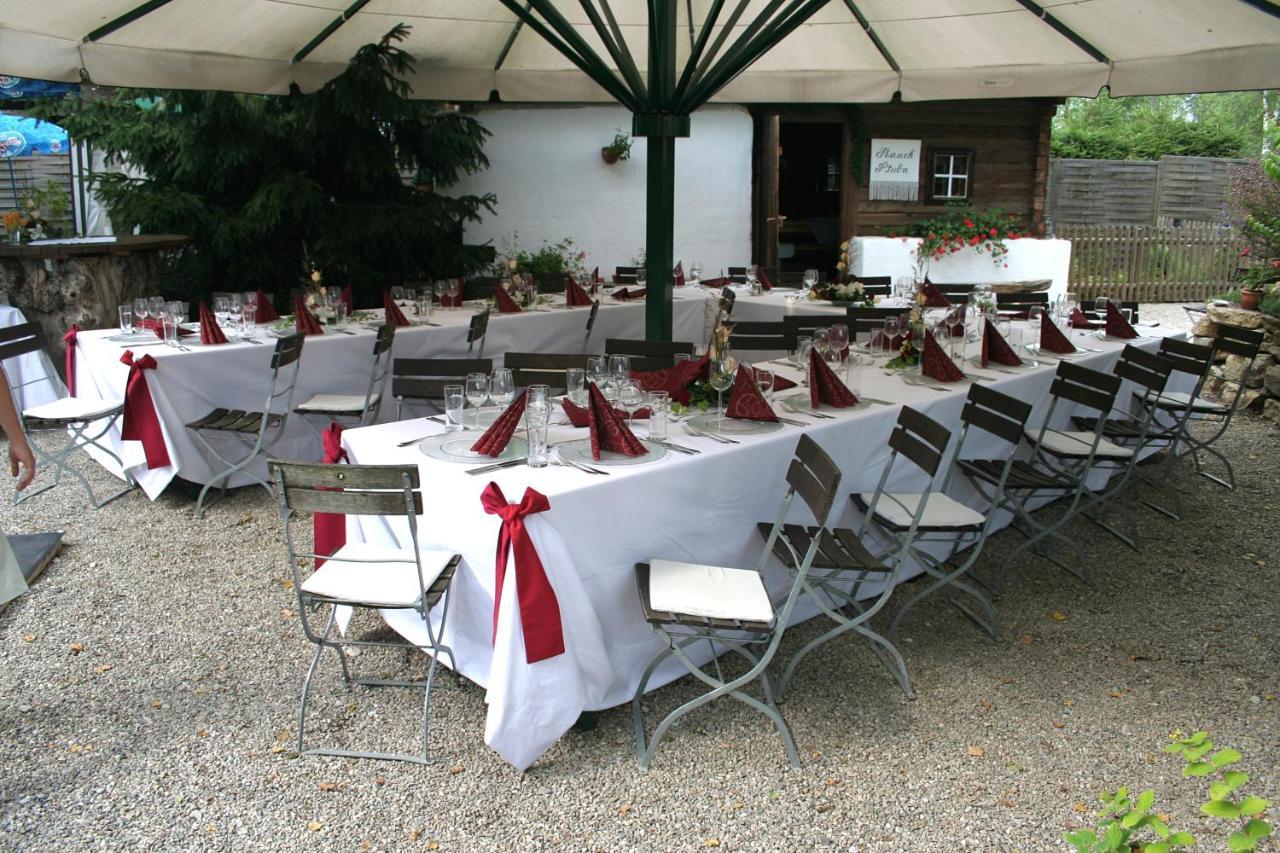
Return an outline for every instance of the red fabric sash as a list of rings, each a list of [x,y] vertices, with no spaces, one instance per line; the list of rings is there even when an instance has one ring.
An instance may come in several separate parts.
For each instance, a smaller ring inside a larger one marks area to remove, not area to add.
[[[317,555],[329,556],[346,544],[345,514],[335,513],[314,513],[313,520],[314,550]],[[349,461],[347,453],[341,446],[342,425],[333,421],[322,435],[323,443],[323,463],[328,464],[335,464]],[[318,570],[325,562],[323,557],[317,556],[314,564]]]
[[[509,504],[498,485],[491,481],[480,498],[486,514],[498,515],[502,520],[497,546],[495,595],[493,617],[493,628],[495,639],[509,552],[514,551],[515,561],[516,589],[526,653],[526,662],[530,664],[563,654],[565,650],[561,618],[557,599],[536,549],[524,525],[523,518],[550,509],[549,499],[528,487],[520,504]]]
[[[78,324],[73,324],[64,335],[63,339],[66,346],[65,351],[65,361],[66,385],[70,396],[76,397],[76,352],[77,336],[80,329]]]
[[[142,442],[148,469],[168,467],[171,463],[158,416],[156,412],[144,371],[157,369],[158,364],[153,356],[148,355],[135,359],[131,350],[125,350],[120,360],[129,367],[124,403],[121,436],[126,441],[136,440]]]

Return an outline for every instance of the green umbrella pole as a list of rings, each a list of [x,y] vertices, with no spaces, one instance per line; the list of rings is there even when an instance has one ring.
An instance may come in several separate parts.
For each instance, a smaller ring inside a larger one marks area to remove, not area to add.
[[[646,260],[647,284],[646,311],[646,339],[654,341],[671,341],[673,336],[673,266],[675,163],[675,140],[689,135],[689,117],[669,115],[636,115],[633,120],[633,133],[648,138],[647,163]]]

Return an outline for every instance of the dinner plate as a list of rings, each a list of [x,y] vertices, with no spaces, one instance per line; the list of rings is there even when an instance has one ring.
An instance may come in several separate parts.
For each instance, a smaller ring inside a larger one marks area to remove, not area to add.
[[[689,419],[688,424],[698,431],[729,436],[760,434],[775,432],[783,428],[783,424],[778,422],[746,420],[727,417],[721,418],[718,413],[705,413]]]
[[[473,451],[469,448],[482,436],[482,431],[468,430],[463,432],[447,432],[424,438],[417,447],[426,455],[435,459],[456,463],[475,464],[521,458],[527,455],[527,444],[525,440],[513,436],[502,452],[495,457]]]
[[[570,461],[596,466],[627,466],[655,462],[665,457],[669,450],[663,445],[643,439],[638,439],[645,447],[648,453],[638,456],[630,456],[620,453],[602,450],[598,460],[593,458],[590,438],[564,442],[555,446],[563,458]]]
[[[1057,353],[1046,350],[1042,350],[1039,344],[1027,344],[1025,347],[1028,353],[1035,357],[1051,359],[1059,359],[1068,358],[1080,354],[1081,350],[1077,349],[1075,352],[1063,353]]]
[[[946,382],[925,375],[921,372],[911,371],[902,371],[899,375],[907,385],[927,387],[931,386],[960,388],[973,383],[980,378],[967,374],[961,379],[953,382]]]
[[[150,331],[117,334],[107,337],[105,340],[120,343],[142,343],[161,342],[162,339]]]
[[[975,354],[966,359],[974,368],[997,371],[1003,370],[1008,371],[1016,371],[1022,368],[1034,367],[1041,366],[1041,363],[1027,356],[1020,356],[1022,363],[1021,365],[1009,365],[993,360],[989,360],[987,365],[983,366],[980,354]]]

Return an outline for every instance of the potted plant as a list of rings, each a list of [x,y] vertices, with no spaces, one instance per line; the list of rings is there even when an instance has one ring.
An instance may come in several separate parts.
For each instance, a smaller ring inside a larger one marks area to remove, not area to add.
[[[601,156],[606,163],[611,165],[623,160],[629,160],[632,143],[630,137],[619,128],[610,144],[601,149]]]
[[[1250,267],[1244,274],[1241,280],[1240,303],[1242,309],[1249,310],[1257,310],[1261,301],[1266,294],[1280,279],[1280,258],[1273,258],[1268,261]]]

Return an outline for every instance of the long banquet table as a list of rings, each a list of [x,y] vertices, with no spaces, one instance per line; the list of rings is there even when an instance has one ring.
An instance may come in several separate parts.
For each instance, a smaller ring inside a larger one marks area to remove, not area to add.
[[[465,466],[429,459],[414,445],[399,449],[396,443],[443,429],[421,419],[346,431],[343,439],[353,464],[418,464],[424,485],[420,544],[459,552],[465,557],[454,584],[445,641],[455,651],[460,672],[489,691],[485,741],[516,767],[528,767],[572,725],[582,711],[609,708],[629,700],[642,671],[661,646],[640,616],[633,571],[635,562],[663,558],[729,566],[753,567],[762,547],[754,523],[774,518],[784,487],[783,477],[801,428],[789,426],[770,434],[740,436],[740,445],[725,445],[685,435],[674,425],[670,438],[703,451],[697,456],[670,454],[655,463],[609,469],[610,477],[593,476],[568,468],[509,468],[487,476],[468,476]],[[966,385],[943,392],[907,384],[875,367],[863,370],[862,394],[894,405],[863,404],[851,411],[831,410],[834,420],[815,420],[802,428],[837,461],[844,477],[831,519],[833,525],[851,525],[857,520],[847,497],[853,491],[873,491],[888,456],[886,442],[901,404],[909,404],[957,431]],[[482,511],[479,495],[490,481],[498,483],[509,501],[518,502],[527,486],[548,496],[551,510],[525,519],[558,598],[564,627],[566,654],[526,665],[513,583],[506,583],[494,638],[495,547],[500,521]],[[1018,371],[1013,376],[985,370],[981,381],[1035,405],[1031,424],[1044,416],[1055,361]],[[348,518],[348,539],[394,546],[408,544],[407,531],[383,518]],[[1109,371],[1123,343],[1075,335],[1101,352],[1080,352],[1074,362]],[[425,643],[426,631],[415,615],[388,611],[383,617],[410,641]],[[897,466],[888,488],[900,491],[923,488],[922,479],[905,464]],[[966,446],[966,453],[1002,452],[995,438],[978,432]],[[649,683],[654,689],[685,672],[670,660]],[[773,593],[786,586],[786,572],[773,560],[767,578]],[[551,442],[583,436],[586,431],[552,426]],[[952,496],[981,506],[975,495],[960,488]],[[1154,349],[1159,338],[1147,336],[1136,343]],[[812,616],[813,608],[797,611],[797,620]]]
[[[118,423],[107,439],[149,498],[155,499],[175,477],[204,484],[215,473],[184,425],[219,407],[259,411],[265,401],[273,339],[261,328],[252,342],[238,342],[206,347],[184,339],[188,352],[153,342],[139,346],[109,340],[118,330],[81,331],[77,340],[76,370],[79,395],[107,399],[121,399],[130,369],[119,360],[126,349],[156,358],[158,368],[143,372],[161,424],[171,465],[148,470],[141,443],[121,441]],[[330,332],[306,339],[294,400],[296,406],[316,393],[363,394],[368,380],[374,332],[363,326],[353,326],[354,335]],[[509,315],[495,313],[490,317],[484,352],[499,364],[507,351],[580,352],[583,346],[587,308],[564,308],[562,296],[553,305]],[[466,357],[466,329],[475,307],[436,311],[430,320],[438,326],[418,325],[397,329],[392,357]],[[644,338],[644,300],[620,301],[604,296],[588,349],[602,353],[606,337]],[[699,288],[677,293],[674,309],[674,334],[677,340],[705,340],[706,298]],[[319,459],[319,437],[296,417],[291,419],[284,436],[270,451],[280,457]],[[387,387],[381,389],[384,397],[380,421],[394,420],[396,407]],[[106,454],[94,453],[95,458],[115,475],[123,478],[123,471]],[[231,487],[251,483],[243,473],[231,479]],[[257,474],[265,477],[265,462],[259,462]]]

